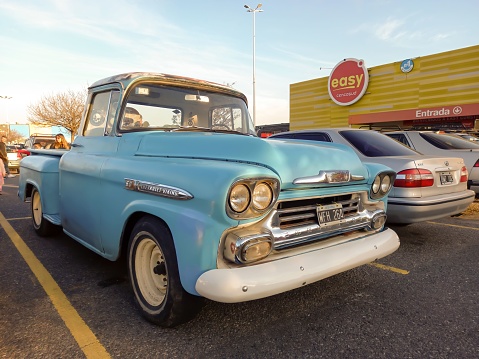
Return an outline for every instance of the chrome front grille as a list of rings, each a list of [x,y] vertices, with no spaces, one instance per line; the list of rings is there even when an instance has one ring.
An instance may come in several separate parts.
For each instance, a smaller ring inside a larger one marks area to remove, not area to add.
[[[260,238],[271,241],[273,245],[273,252],[277,254],[281,251],[290,249],[300,246],[332,239],[337,238],[340,242],[367,235],[368,232],[376,232],[383,229],[375,226],[379,219],[385,218],[384,201],[370,201],[367,191],[353,193],[323,197],[296,199],[285,199],[278,201],[274,209],[260,221],[248,225],[233,229],[231,233],[234,233],[235,241],[256,238]],[[320,223],[321,214],[332,209],[342,208],[343,216],[339,219],[327,220]]]
[[[343,209],[344,217],[346,218],[355,216],[359,209],[360,199],[358,195],[348,194],[348,195],[296,200],[280,202],[277,207],[277,212],[279,228],[284,230],[307,225],[318,225],[317,207],[320,205],[341,204]]]

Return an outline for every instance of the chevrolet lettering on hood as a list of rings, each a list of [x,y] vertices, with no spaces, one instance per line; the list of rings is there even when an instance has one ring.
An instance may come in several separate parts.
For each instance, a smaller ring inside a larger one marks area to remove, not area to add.
[[[139,313],[147,320],[163,327],[172,327],[193,319],[201,308],[204,299],[227,303],[243,302],[267,297],[298,288],[389,255],[399,247],[399,239],[395,232],[385,226],[388,195],[396,174],[387,166],[362,162],[350,147],[336,144],[262,139],[256,135],[245,95],[231,87],[192,78],[148,72],[131,72],[102,79],[90,86],[84,113],[78,132],[70,150],[41,150],[21,160],[18,196],[31,205],[33,228],[39,236],[53,235],[57,227],[89,249],[113,262],[125,257],[132,291]],[[349,97],[349,91],[362,91],[367,74],[362,64],[354,62],[333,81],[334,93]]]
[[[134,190],[142,192],[149,193],[156,195],[175,199],[179,199],[184,200],[194,198],[191,194],[186,191],[170,186],[163,185],[154,183],[146,182],[130,179],[125,179],[125,188],[130,190]]]

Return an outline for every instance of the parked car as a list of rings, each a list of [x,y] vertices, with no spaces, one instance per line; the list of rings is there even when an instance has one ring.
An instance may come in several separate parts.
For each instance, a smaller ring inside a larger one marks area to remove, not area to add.
[[[352,147],[363,162],[372,162],[386,165],[393,169],[397,174],[393,187],[388,197],[387,223],[408,224],[436,219],[461,213],[474,201],[475,192],[467,189],[467,181],[468,175],[463,159],[456,157],[440,157],[420,154],[387,136],[373,130],[368,130],[348,128],[321,128],[312,130],[285,132],[269,136],[270,139],[288,139],[330,142],[344,144]]]
[[[476,136],[471,134],[465,133],[453,133],[456,135],[460,137],[469,141],[473,141],[474,142],[479,143],[479,137]]]
[[[7,145],[6,148],[8,160],[8,166],[10,170],[13,170],[19,172],[20,162],[23,157],[21,155],[17,146],[13,145]]]
[[[413,149],[424,154],[429,155],[449,156],[460,157],[464,159],[468,172],[468,188],[475,191],[477,197],[479,194],[479,144],[459,138],[455,135],[430,131],[414,131],[405,130],[399,131],[385,132],[384,134],[391,137]]]
[[[334,144],[292,145],[258,138],[248,112],[246,96],[230,87],[184,77],[150,73],[127,73],[97,81],[90,88],[79,130],[70,150],[37,149],[22,160],[18,195],[21,200],[31,199],[32,224],[38,236],[50,235],[56,226],[94,252],[110,260],[116,260],[125,255],[134,296],[142,314],[148,320],[161,326],[174,326],[192,318],[200,308],[201,297],[228,303],[258,299],[291,290],[386,256],[398,249],[399,239],[394,231],[385,227],[387,198],[396,173],[381,164],[364,164],[349,147]]]

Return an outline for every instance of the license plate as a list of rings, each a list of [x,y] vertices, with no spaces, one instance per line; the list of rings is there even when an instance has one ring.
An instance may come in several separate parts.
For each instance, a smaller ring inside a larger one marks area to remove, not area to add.
[[[332,204],[330,205],[319,205],[317,208],[317,215],[320,226],[322,225],[326,225],[331,222],[335,222],[340,220],[344,218],[344,214],[343,212],[342,205],[340,204]]]
[[[444,173],[440,173],[440,181],[442,185],[445,185],[452,184],[454,181],[452,174],[449,172],[442,172]]]

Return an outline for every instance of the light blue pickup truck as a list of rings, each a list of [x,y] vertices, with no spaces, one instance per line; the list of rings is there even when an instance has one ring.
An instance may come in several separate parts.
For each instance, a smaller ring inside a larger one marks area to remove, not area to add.
[[[297,288],[389,255],[399,247],[399,239],[395,232],[385,227],[387,197],[396,174],[383,165],[362,163],[354,152],[346,146],[334,144],[269,141],[257,137],[249,115],[245,96],[231,87],[194,79],[154,73],[127,73],[99,80],[90,87],[83,118],[71,150],[32,150],[32,155],[21,160],[19,199],[31,202],[33,226],[38,235],[45,237],[60,227],[68,235],[101,256],[114,261],[125,255],[133,291],[141,313],[150,321],[162,326],[174,326],[191,319],[200,310],[203,298],[228,303],[255,300]]]

